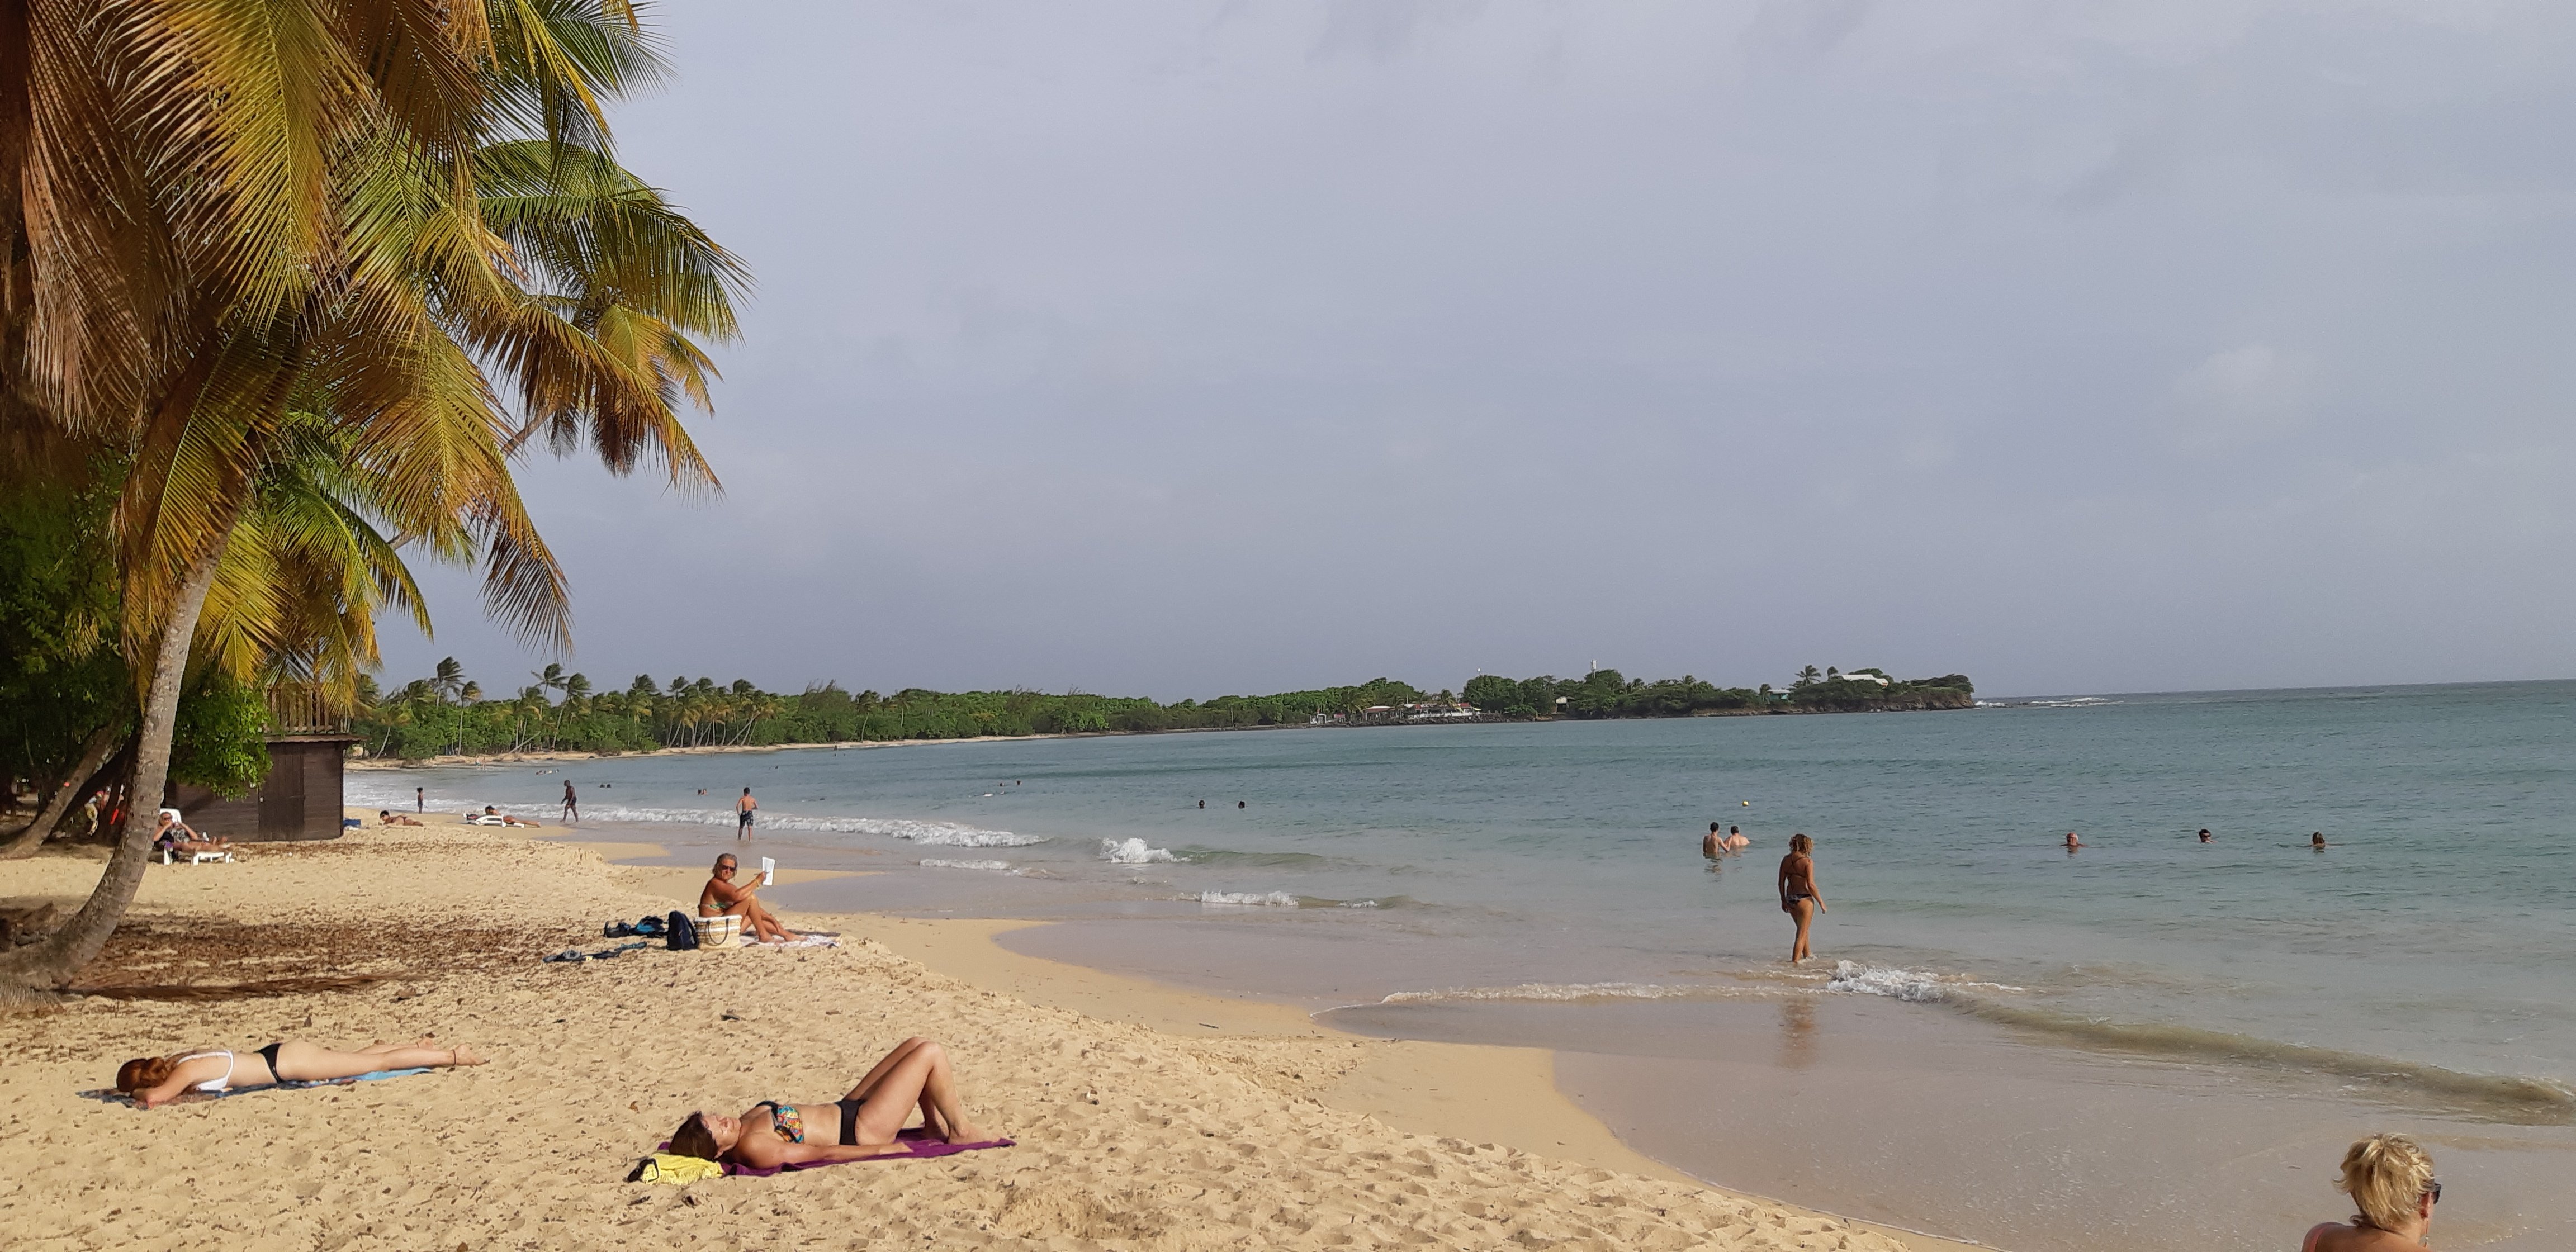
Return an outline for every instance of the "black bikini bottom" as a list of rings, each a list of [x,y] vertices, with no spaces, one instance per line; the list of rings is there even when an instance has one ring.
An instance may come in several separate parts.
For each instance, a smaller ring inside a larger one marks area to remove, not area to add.
[[[840,1111],[840,1142],[845,1145],[857,1145],[857,1130],[858,1114],[863,1101],[845,1098],[835,1102]]]
[[[273,1081],[281,1083],[288,1081],[278,1068],[278,1057],[283,1045],[281,1040],[265,1046],[258,1050],[258,1054],[263,1058],[270,1068]]]

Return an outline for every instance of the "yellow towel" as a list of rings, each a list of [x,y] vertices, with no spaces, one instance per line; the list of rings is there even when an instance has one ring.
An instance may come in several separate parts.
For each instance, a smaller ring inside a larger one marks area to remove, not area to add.
[[[724,1176],[721,1164],[700,1157],[656,1152],[643,1160],[630,1175],[628,1181],[683,1185],[705,1179]]]

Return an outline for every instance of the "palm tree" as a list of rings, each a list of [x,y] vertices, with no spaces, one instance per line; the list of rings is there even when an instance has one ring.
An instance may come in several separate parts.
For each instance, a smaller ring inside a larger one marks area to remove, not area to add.
[[[1795,674],[1793,686],[1802,686],[1821,681],[1823,676],[1817,667],[1811,664],[1804,667]]]
[[[586,440],[615,473],[655,460],[681,489],[716,485],[675,415],[680,396],[703,402],[711,368],[687,336],[730,337],[740,266],[610,160],[601,104],[658,67],[624,1],[293,0],[213,9],[122,0],[17,0],[0,8],[0,310],[0,478],[106,456],[125,467],[115,518],[124,646],[139,684],[133,795],[157,795],[164,783],[178,692],[199,665],[243,662],[244,652],[200,656],[208,600],[272,467],[299,454],[291,414],[312,414],[346,440],[347,465],[388,523],[442,558],[481,561],[486,609],[527,638],[568,640],[561,574],[520,504],[508,459],[538,433],[561,453]],[[49,940],[0,957],[0,974],[58,986],[96,953],[139,885],[154,806],[137,804],[90,902]],[[503,421],[489,369],[510,384],[522,420]],[[282,615],[243,629],[237,643],[287,633]],[[486,208],[477,181],[489,175],[499,193]],[[256,596],[237,621],[261,620]]]

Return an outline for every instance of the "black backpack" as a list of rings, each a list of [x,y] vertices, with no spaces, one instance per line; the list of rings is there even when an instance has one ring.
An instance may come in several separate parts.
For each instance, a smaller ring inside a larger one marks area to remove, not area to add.
[[[684,913],[673,910],[666,919],[666,946],[670,951],[695,950],[699,948],[698,931],[693,921]]]

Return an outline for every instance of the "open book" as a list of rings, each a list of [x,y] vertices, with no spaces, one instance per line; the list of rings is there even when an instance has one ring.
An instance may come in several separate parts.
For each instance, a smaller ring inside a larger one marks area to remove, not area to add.
[[[774,885],[776,865],[775,859],[765,856],[761,858],[760,867],[762,878],[762,886],[769,886]]]

